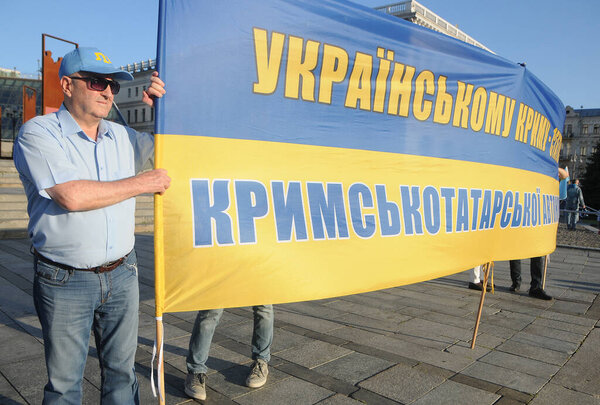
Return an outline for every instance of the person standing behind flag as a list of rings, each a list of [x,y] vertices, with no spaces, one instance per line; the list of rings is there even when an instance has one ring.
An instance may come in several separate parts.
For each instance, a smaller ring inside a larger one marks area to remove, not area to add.
[[[60,81],[65,101],[57,112],[33,118],[22,126],[14,146],[14,160],[28,198],[29,234],[32,244],[34,274],[33,299],[43,333],[48,380],[44,390],[43,404],[81,403],[83,373],[88,351],[90,331],[93,330],[102,374],[101,404],[139,404],[139,396],[134,364],[137,341],[139,294],[136,254],[134,250],[135,210],[135,196],[144,193],[164,193],[171,183],[165,169],[156,169],[137,174],[153,159],[153,136],[105,120],[121,85],[115,80],[133,80],[132,75],[115,67],[106,56],[97,49],[80,47],[64,55],[59,72]],[[165,93],[164,84],[154,72],[149,88],[143,92],[143,101],[150,106]]]
[[[567,189],[566,208],[569,212],[567,214],[567,228],[571,230],[575,230],[579,217],[578,209],[579,210],[580,206],[584,211],[586,207],[583,196],[582,191],[579,185],[579,179],[575,179],[572,183],[568,185]]]
[[[199,311],[196,318],[189,344],[189,350],[186,361],[188,371],[184,387],[185,393],[192,398],[202,400],[206,399],[206,374],[208,370],[206,363],[210,347],[215,330],[223,313],[223,309],[215,309]],[[272,305],[253,306],[254,320],[252,343],[252,357],[254,361],[246,381],[247,387],[258,388],[266,384],[268,373],[268,363],[270,359],[270,348],[272,344],[273,336],[274,313]]]
[[[542,278],[544,277],[543,270],[546,263],[547,257],[541,256],[539,257],[534,257],[530,259],[530,271],[531,279],[530,288],[528,293],[531,297],[544,300],[552,300],[553,298],[544,291],[543,286],[543,282]],[[509,288],[510,291],[515,292],[519,292],[521,285],[521,260],[509,260],[510,274],[512,284]],[[558,168],[558,179],[561,183],[569,178],[568,168]],[[559,198],[564,198],[562,188],[559,183]]]

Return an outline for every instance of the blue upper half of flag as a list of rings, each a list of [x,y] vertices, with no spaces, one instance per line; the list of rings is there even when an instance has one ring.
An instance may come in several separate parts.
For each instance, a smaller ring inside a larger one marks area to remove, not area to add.
[[[166,84],[167,94],[158,104],[156,133],[256,140],[386,152],[461,160],[518,168],[555,177],[565,113],[563,104],[554,93],[526,68],[487,51],[372,9],[342,0],[276,0],[257,2],[230,0],[216,2],[185,0],[160,0],[158,70]]]

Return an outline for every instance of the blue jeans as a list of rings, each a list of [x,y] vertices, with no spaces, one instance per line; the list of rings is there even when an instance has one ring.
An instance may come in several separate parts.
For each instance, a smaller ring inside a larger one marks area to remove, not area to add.
[[[567,228],[570,229],[576,229],[576,225],[579,219],[579,213],[577,212],[568,212],[567,215]],[[572,209],[577,211],[577,208]]]
[[[223,312],[223,308],[210,310],[199,311],[196,318],[189,344],[189,351],[186,359],[188,372],[196,374],[201,373],[206,373],[208,369],[206,363],[214,332]],[[272,305],[253,306],[254,318],[254,326],[252,340],[252,360],[261,359],[267,362],[270,360],[270,349],[273,338],[273,334],[274,314]]]
[[[134,369],[134,361],[137,343],[139,294],[136,253],[132,252],[124,263],[112,271],[99,274],[83,271],[64,270],[34,259],[34,302],[43,332],[48,381],[45,387],[43,404],[82,404],[82,379],[88,351],[90,333],[93,328],[102,375],[101,386],[101,404],[139,404],[138,385]]]

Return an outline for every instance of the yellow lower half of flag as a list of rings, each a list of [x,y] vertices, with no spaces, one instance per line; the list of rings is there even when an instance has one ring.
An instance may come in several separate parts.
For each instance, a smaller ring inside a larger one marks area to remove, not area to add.
[[[491,261],[533,257],[548,254],[555,249],[557,221],[556,214],[558,182],[548,176],[509,167],[438,158],[328,147],[194,136],[158,135],[160,147],[157,151],[157,162],[167,170],[173,182],[162,198],[162,209],[155,215],[163,237],[156,255],[162,255],[157,268],[157,309],[159,313],[301,301],[358,293],[424,281],[466,270],[476,265]],[[229,233],[219,241],[215,219],[204,233],[212,235],[211,244],[199,242],[193,184],[203,184],[208,187],[209,205],[218,203],[215,199],[226,196],[229,205],[219,215],[230,223]],[[290,195],[290,182],[297,185],[304,215],[304,226],[277,218],[277,200]],[[340,190],[335,221],[323,219],[325,209],[333,210],[333,190]],[[394,205],[398,210],[400,230],[383,230],[394,221]],[[246,209],[244,219],[239,218],[243,196]],[[293,230],[282,238],[281,228]],[[222,186],[219,196],[214,192],[217,184]]]

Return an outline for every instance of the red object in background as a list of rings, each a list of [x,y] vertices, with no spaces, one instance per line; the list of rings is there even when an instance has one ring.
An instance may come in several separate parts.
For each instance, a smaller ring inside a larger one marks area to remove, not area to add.
[[[23,123],[36,116],[36,107],[37,91],[29,86],[23,85]]]
[[[42,114],[50,113],[58,110],[63,102],[63,95],[58,74],[62,57],[59,57],[56,62],[52,57],[52,53],[45,48],[45,39],[48,37],[65,42],[70,43],[78,47],[77,43],[46,34],[42,34]]]

